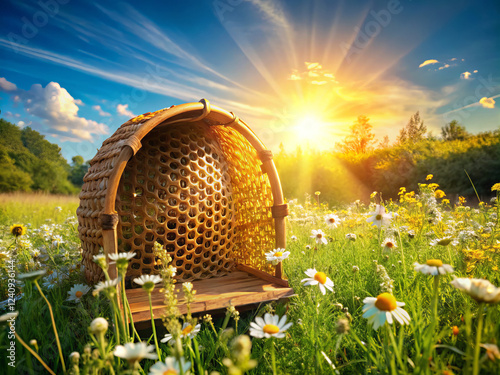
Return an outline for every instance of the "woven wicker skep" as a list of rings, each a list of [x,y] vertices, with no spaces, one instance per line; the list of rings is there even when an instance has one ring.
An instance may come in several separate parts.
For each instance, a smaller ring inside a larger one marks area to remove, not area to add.
[[[143,115],[124,124],[106,141],[91,162],[80,196],[80,205],[77,211],[86,277],[89,282],[95,282],[102,278],[102,272],[92,258],[102,250],[103,234],[99,220],[104,212],[106,199],[109,193],[108,185],[124,147],[132,141],[139,145],[137,153],[128,160],[118,185],[114,206],[118,216],[116,231],[119,252],[132,251],[137,254],[131,261],[127,278],[157,272],[158,266],[152,250],[156,241],[162,243],[172,257],[181,280],[202,279],[226,274],[238,263],[269,273],[274,273],[274,267],[265,262],[264,252],[274,248],[275,232],[271,208],[273,204],[273,191],[267,175],[263,173],[256,149],[236,130],[228,126],[219,126],[217,116],[210,114],[205,119],[193,122],[161,123],[145,135],[139,142],[134,138],[148,120],[164,114],[165,109],[155,113]]]

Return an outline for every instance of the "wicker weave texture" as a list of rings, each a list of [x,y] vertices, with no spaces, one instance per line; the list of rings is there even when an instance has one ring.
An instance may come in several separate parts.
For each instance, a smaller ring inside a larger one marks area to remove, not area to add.
[[[142,139],[142,148],[127,164],[118,188],[116,203],[119,220],[117,231],[118,241],[118,251],[135,251],[136,257],[132,259],[127,278],[149,273],[156,273],[157,266],[152,247],[155,241],[162,243],[172,257],[181,280],[201,279],[225,274],[231,270],[235,261],[272,274],[274,268],[265,261],[264,252],[273,248],[275,237],[271,208],[273,200],[267,175],[262,173],[256,151],[244,137],[232,128],[215,125],[208,119],[202,122],[159,126]],[[102,234],[98,219],[102,212],[107,191],[107,181],[115,166],[116,160],[127,139],[133,135],[142,124],[132,120],[120,127],[103,145],[94,159],[84,181],[78,210],[79,230],[87,279],[94,283],[102,277],[102,272],[92,260],[93,255],[99,252],[102,245]]]
[[[168,127],[155,129],[143,139],[141,149],[128,163],[120,182],[116,206],[120,216],[118,228],[119,248],[124,251],[133,251],[137,256],[131,260],[128,276],[134,277],[155,272],[155,258],[153,252],[154,241],[163,244],[171,256],[179,278],[183,280],[201,279],[227,273],[234,263],[231,255],[234,245],[235,228],[232,198],[231,181],[225,159],[219,145],[211,135],[209,126],[199,124],[179,124]]]

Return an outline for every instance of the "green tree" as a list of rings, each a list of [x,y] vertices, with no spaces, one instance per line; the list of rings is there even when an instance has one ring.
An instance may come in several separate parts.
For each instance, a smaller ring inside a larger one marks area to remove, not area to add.
[[[7,151],[0,145],[0,192],[27,191],[31,191],[30,187],[33,183],[29,174],[17,168],[13,159],[10,158]]]
[[[71,171],[70,169],[69,180],[76,186],[81,187],[83,184],[83,179],[88,170],[89,166],[88,163],[85,163],[83,157],[79,155],[72,157]]]
[[[76,193],[78,189],[69,180],[70,167],[62,155],[59,146],[46,140],[44,136],[29,127],[22,129],[7,121],[0,119],[0,150],[2,150],[0,169],[1,178],[0,191],[33,190],[65,194]]]
[[[463,140],[467,138],[469,134],[464,127],[459,124],[457,120],[452,120],[451,122],[442,127],[441,131],[442,135],[442,139],[445,141],[459,140]]]
[[[419,110],[413,115],[412,115],[407,125],[402,128],[397,139],[397,143],[404,145],[413,144],[417,143],[422,140],[426,138],[427,129],[423,121],[420,117]]]
[[[369,118],[365,116],[358,116],[357,120],[350,126],[350,133],[346,136],[342,142],[336,144],[337,148],[343,153],[364,154],[373,149],[374,138],[374,134],[372,132],[372,126],[369,122]]]

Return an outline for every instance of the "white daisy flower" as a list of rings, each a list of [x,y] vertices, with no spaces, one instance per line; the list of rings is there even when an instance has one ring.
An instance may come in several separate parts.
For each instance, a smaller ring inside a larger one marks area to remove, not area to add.
[[[453,273],[454,271],[453,267],[448,264],[443,264],[442,260],[436,259],[428,259],[425,264],[420,264],[416,261],[413,265],[416,272],[420,272],[424,274],[436,276],[437,275],[443,275],[449,273]]]
[[[143,289],[147,291],[149,293],[153,291],[156,284],[162,281],[161,277],[157,275],[143,275],[138,278],[133,279],[133,280],[136,284],[141,285]]]
[[[62,236],[58,235],[54,235],[52,238],[52,246],[57,247],[64,243]]]
[[[109,259],[113,260],[108,264],[113,264],[117,263],[117,265],[121,265],[124,264],[128,265],[129,260],[135,257],[137,253],[133,252],[123,252],[119,253],[112,253],[108,254]]]
[[[333,228],[335,228],[340,224],[340,220],[338,216],[334,214],[329,214],[325,216],[325,221],[327,225]]]
[[[93,255],[93,262],[99,265],[101,268],[106,269],[107,269],[108,266],[106,256],[103,254],[96,254],[98,255]]]
[[[119,345],[115,347],[113,354],[117,357],[127,360],[129,364],[133,364],[145,358],[150,359],[156,359],[158,358],[157,354],[153,352],[154,348],[154,345],[148,345],[144,341],[139,343],[125,343],[125,345]]]
[[[107,292],[112,291],[116,291],[116,287],[121,279],[118,278],[113,280],[102,281],[98,283],[94,286],[93,295],[98,295],[101,291],[105,291]]]
[[[320,230],[312,230],[312,236],[309,236],[314,239],[315,239],[318,244],[327,244],[328,241],[327,240],[325,235],[322,230],[318,229]]]
[[[180,336],[181,339],[188,337],[191,339],[194,338],[201,328],[201,327],[200,323],[193,327],[191,323],[185,322],[182,327],[182,330]],[[165,334],[164,338],[160,341],[164,343],[167,342],[172,345],[175,344],[175,339],[174,339],[172,334]]]
[[[290,255],[290,251],[285,251],[285,249],[278,248],[278,249],[273,250],[265,254],[266,256],[266,260],[274,265],[276,265],[281,262],[285,259]]]
[[[250,335],[254,337],[261,338],[268,338],[272,337],[281,338],[285,337],[285,331],[293,324],[290,322],[286,323],[287,318],[285,314],[281,318],[277,315],[273,315],[266,313],[263,318],[261,317],[256,317],[255,322],[250,322]]]
[[[495,287],[492,283],[487,280],[483,279],[456,278],[450,282],[454,287],[466,293],[478,302],[483,302],[491,304],[500,302],[500,288]]]
[[[381,246],[382,247],[384,248],[384,251],[389,252],[398,247],[397,246],[396,241],[392,238],[386,238],[383,242]]]
[[[53,288],[57,285],[61,283],[68,278],[66,271],[62,270],[60,271],[55,271],[50,274],[43,280],[42,285],[48,289],[52,289]]]
[[[294,235],[291,236],[291,241],[295,242],[296,240],[297,242],[297,237]]]
[[[93,255],[93,260],[95,263],[99,263],[104,260],[105,262],[106,260],[106,256],[103,254],[96,254],[98,255]]]
[[[43,276],[47,274],[47,270],[36,270],[38,271],[33,271],[28,273],[20,274],[16,277],[20,280],[25,281],[32,281],[32,282],[39,279]]]
[[[175,357],[167,357],[164,362],[157,362],[152,366],[150,367],[149,371],[149,375],[177,375],[181,373],[181,367],[182,369],[182,373],[186,374],[191,367],[191,362],[187,361],[186,363],[181,356],[181,360],[180,364]]]
[[[376,205],[375,211],[371,213],[370,212],[371,217],[366,220],[366,221],[372,225],[376,225],[379,229],[383,226],[387,226],[390,222],[392,218],[392,214],[390,213],[386,213],[386,208],[380,205]]]
[[[67,301],[79,302],[81,300],[82,296],[89,292],[91,288],[89,286],[82,284],[75,284],[68,292],[69,297],[68,295]]]
[[[315,269],[308,269],[304,272],[310,278],[306,278],[300,281],[305,282],[304,286],[313,285],[318,285],[321,292],[324,296],[326,293],[326,288],[333,292],[333,288],[334,284],[330,278],[326,276],[326,274],[322,272],[319,272]]]
[[[397,302],[394,296],[388,293],[382,293],[376,298],[372,297],[368,297],[363,300],[364,304],[363,309],[363,317],[368,319],[368,323],[373,324],[373,329],[376,330],[387,322],[392,325],[394,317],[401,325],[409,324],[410,318],[407,312],[400,307],[406,304],[402,302]]]

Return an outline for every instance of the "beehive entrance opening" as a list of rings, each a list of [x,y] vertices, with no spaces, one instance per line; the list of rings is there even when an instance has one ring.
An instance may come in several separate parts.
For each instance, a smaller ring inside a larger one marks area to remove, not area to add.
[[[158,242],[164,246],[173,260],[173,264],[177,269],[177,276],[183,281],[206,278],[227,274],[234,266],[233,249],[235,245],[235,232],[236,228],[231,181],[228,164],[215,134],[208,125],[201,123],[182,123],[174,125],[157,127],[142,140],[142,147],[136,155],[129,160],[120,181],[116,203],[116,208],[120,218],[117,230],[119,251],[133,251],[137,255],[131,260],[127,277],[129,279],[145,274],[157,273],[159,266],[153,252],[153,243]]]

